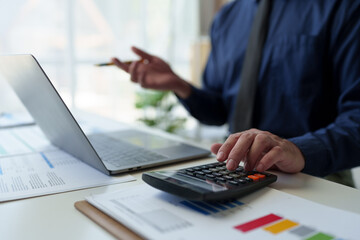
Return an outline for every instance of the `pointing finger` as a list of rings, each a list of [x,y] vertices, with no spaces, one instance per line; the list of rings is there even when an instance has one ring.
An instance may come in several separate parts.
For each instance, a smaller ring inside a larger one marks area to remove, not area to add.
[[[257,135],[256,136],[252,145],[248,153],[248,165],[247,163],[248,170],[253,170],[253,169],[257,163],[271,148],[275,146],[275,144],[270,135],[264,134],[265,133],[261,133]]]
[[[244,132],[239,138],[235,145],[232,149],[229,155],[227,164],[226,165],[228,170],[232,171],[236,169],[238,167],[239,163],[245,159],[247,159],[247,154],[249,150],[253,143],[254,139],[256,135],[250,132]]]
[[[139,49],[139,48],[134,47],[130,48],[132,49],[132,51],[143,59],[152,60],[153,56],[149,54],[144,51]]]
[[[212,144],[211,148],[211,152],[215,154],[217,154],[219,150],[222,145],[223,144],[217,143],[213,144]]]
[[[228,155],[236,143],[240,135],[240,134],[236,133],[238,134],[231,134],[218,150],[217,156],[217,160],[222,162],[226,160],[228,157]]]
[[[112,58],[111,61],[118,67],[123,70],[127,72],[129,72],[129,65],[120,61],[120,60],[116,58]]]

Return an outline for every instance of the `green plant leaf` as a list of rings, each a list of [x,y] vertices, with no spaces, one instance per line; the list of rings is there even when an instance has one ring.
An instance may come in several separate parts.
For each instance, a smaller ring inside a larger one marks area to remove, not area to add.
[[[155,116],[151,118],[147,117],[140,118],[137,120],[150,127],[154,127],[159,128],[168,132],[173,133],[184,127],[184,125],[187,119],[185,118],[177,118],[172,116],[172,112],[178,103],[169,101],[170,91],[163,91],[143,90],[143,91],[136,93],[136,98],[135,107],[138,109],[143,109],[145,114],[145,109],[154,111]]]

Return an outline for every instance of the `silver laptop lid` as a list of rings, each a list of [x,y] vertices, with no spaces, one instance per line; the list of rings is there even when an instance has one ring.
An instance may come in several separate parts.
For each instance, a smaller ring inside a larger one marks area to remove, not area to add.
[[[91,145],[71,113],[46,75],[35,58],[31,55],[10,55],[8,56],[0,56],[0,74],[7,80],[38,125],[52,144],[69,153],[88,164],[106,174],[110,174]]]

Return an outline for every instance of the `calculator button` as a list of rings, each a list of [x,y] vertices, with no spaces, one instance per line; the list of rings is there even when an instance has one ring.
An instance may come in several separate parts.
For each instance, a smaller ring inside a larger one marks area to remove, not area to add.
[[[198,174],[194,177],[204,180],[206,179],[205,175],[198,175]]]
[[[205,173],[204,173],[200,171],[196,171],[195,174],[196,177],[201,179],[205,179]]]
[[[233,177],[229,176],[224,176],[223,178],[227,180],[233,180]]]
[[[256,176],[260,178],[261,179],[265,178],[266,176],[264,174],[256,173],[258,174],[253,174]]]
[[[235,186],[239,185],[239,182],[235,181],[228,181],[227,183],[233,185],[237,185]]]
[[[236,181],[242,184],[244,184],[248,182],[249,181],[247,181],[244,179],[237,179]]]
[[[255,181],[259,180],[260,178],[260,177],[253,175],[248,175],[247,177]]]
[[[212,174],[217,177],[222,177],[222,174],[215,172],[212,173]]]
[[[216,180],[218,182],[222,182],[223,183],[227,181],[222,177],[217,177]]]
[[[213,172],[209,170],[204,169],[206,170],[202,170],[202,172],[206,173],[204,174],[209,174]]]
[[[221,171],[219,169],[215,168],[210,168],[209,170],[213,172],[216,172]]]
[[[218,164],[216,163],[212,164],[209,165],[210,168],[214,168],[218,166]]]
[[[246,180],[248,182],[253,182],[253,179],[246,177],[242,179]]]
[[[206,179],[210,179],[211,180],[215,179],[215,176],[211,174],[206,174],[205,177]]]
[[[191,176],[195,176],[194,172],[192,172],[186,171],[185,174]]]
[[[245,176],[249,175],[244,172],[238,172],[235,174],[237,174],[241,177],[247,177]]]
[[[243,172],[244,170],[244,168],[243,167],[239,167],[234,171],[239,172]]]
[[[240,178],[241,176],[241,175],[233,173],[232,173],[228,175],[234,178]]]
[[[220,171],[219,173],[223,175],[228,175],[230,173],[227,171]]]
[[[194,167],[193,169],[197,171],[200,171],[202,169],[199,167]]]
[[[184,169],[188,172],[194,172],[196,170],[189,168],[191,169]]]

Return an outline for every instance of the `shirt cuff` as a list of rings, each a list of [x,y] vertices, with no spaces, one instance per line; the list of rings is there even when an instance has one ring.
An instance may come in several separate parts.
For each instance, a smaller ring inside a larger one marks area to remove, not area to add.
[[[312,134],[310,133],[301,136],[287,139],[296,145],[299,148],[303,155],[305,160],[305,166],[302,172],[312,175],[318,176],[322,177],[328,175],[331,171],[331,166],[329,153],[326,147],[322,141]]]
[[[185,99],[180,97],[179,96],[175,94],[179,101],[184,105],[188,105],[197,101],[197,96],[200,94],[198,93],[200,90],[191,85],[190,84],[191,90],[190,95],[186,98]]]

